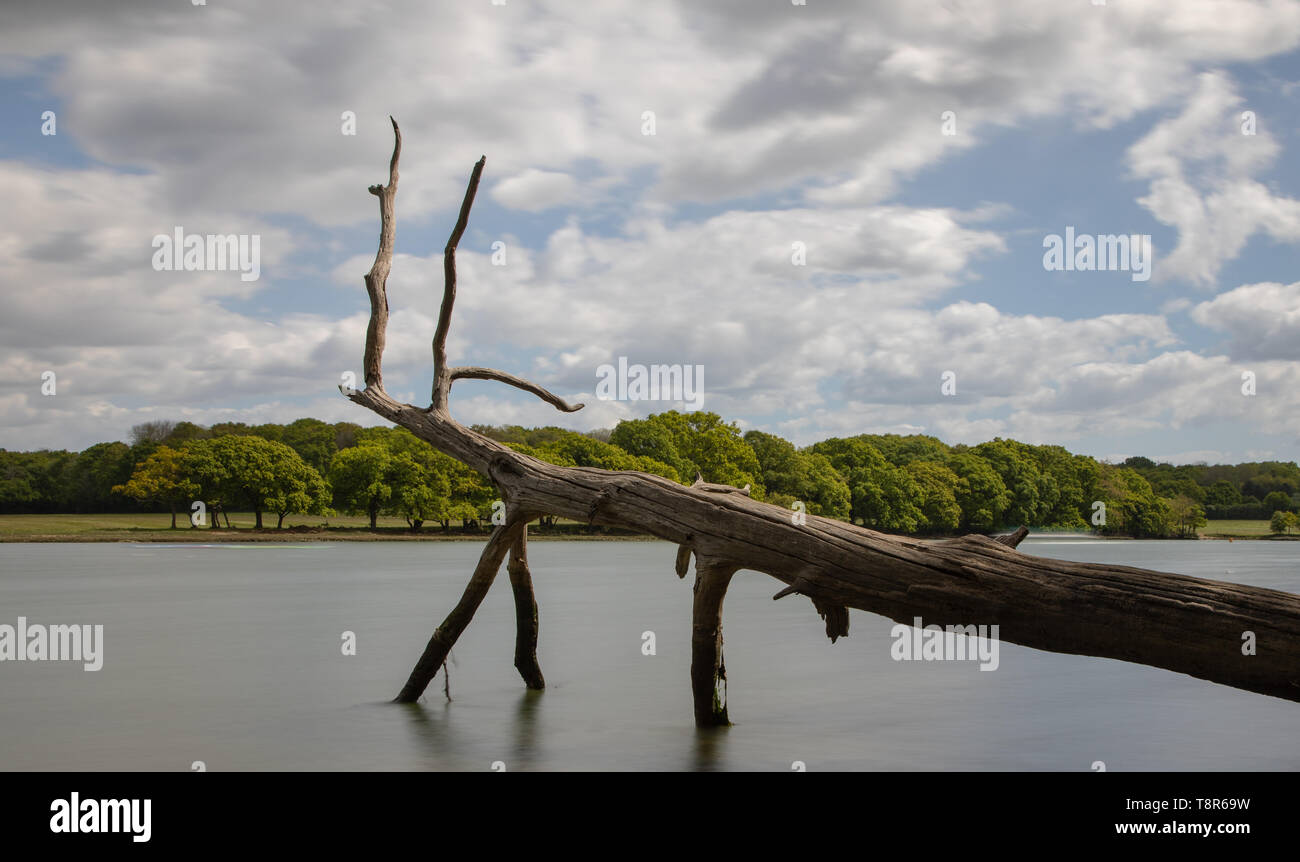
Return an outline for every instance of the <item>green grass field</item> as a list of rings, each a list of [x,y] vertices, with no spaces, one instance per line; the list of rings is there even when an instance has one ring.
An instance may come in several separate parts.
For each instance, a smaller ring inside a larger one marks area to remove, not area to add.
[[[256,535],[251,533],[256,518],[252,512],[229,513],[232,530],[219,529],[191,528],[186,513],[178,514],[178,529],[169,530],[171,519],[169,514],[102,514],[0,515],[0,541],[113,541],[207,541],[228,540],[237,533],[244,533],[243,538],[275,538],[276,530],[266,529]],[[384,533],[370,534],[367,518],[340,515],[326,518],[319,516],[290,516],[285,519],[284,539],[303,538],[302,531],[289,532],[289,528],[296,527],[322,531],[321,537],[366,539],[379,535],[385,538],[402,538],[393,534],[400,531],[411,535],[404,519],[393,517],[379,517],[378,525]],[[438,524],[426,524],[422,532],[431,537],[442,532]],[[277,517],[264,515],[263,522],[267,528],[275,528]],[[453,525],[452,535],[459,536],[459,521]]]
[[[275,530],[276,516],[263,514],[263,531],[254,532],[255,516],[250,512],[230,513],[231,530],[226,530],[224,517],[221,529],[191,528],[186,513],[178,513],[176,530],[170,529],[170,514],[98,514],[0,515],[0,542],[67,541],[215,542],[224,541],[299,541],[316,539],[369,541],[380,540],[432,540],[485,539],[489,531],[486,526],[480,533],[463,533],[458,520],[454,521],[450,533],[444,534],[437,522],[426,522],[419,534],[412,533],[404,519],[397,517],[379,517],[378,532],[370,532],[367,518],[360,516],[286,516],[283,530]],[[569,535],[564,538],[615,538],[611,536]]]
[[[1209,520],[1207,526],[1200,528],[1199,533],[1204,536],[1249,537],[1270,536],[1269,520]]]
[[[484,538],[488,532],[464,534],[456,521],[450,534],[443,534],[438,523],[426,523],[420,534],[412,534],[402,517],[381,517],[378,521],[379,532],[373,533],[368,529],[368,519],[360,516],[290,516],[285,519],[284,530],[275,531],[276,516],[264,515],[264,531],[253,533],[255,518],[252,512],[230,513],[231,530],[221,529],[216,531],[205,528],[190,529],[186,513],[178,514],[178,530],[169,530],[170,516],[166,514],[102,514],[0,515],[0,541],[165,541],[169,542],[262,541],[301,541],[306,537],[335,540],[448,539]],[[1259,538],[1271,536],[1267,520],[1213,520],[1199,530],[1201,536],[1229,538]]]

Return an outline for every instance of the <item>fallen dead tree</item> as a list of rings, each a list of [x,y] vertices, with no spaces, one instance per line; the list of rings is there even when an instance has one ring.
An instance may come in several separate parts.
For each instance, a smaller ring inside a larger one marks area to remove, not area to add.
[[[401,135],[394,120],[395,143],[387,184],[369,187],[380,201],[381,233],[376,259],[365,279],[371,305],[364,357],[365,390],[345,390],[345,395],[492,479],[507,505],[505,523],[494,529],[461,599],[435,631],[396,700],[409,703],[420,697],[482,601],[503,563],[507,565],[517,608],[515,665],[530,689],[545,686],[536,655],[538,614],[526,552],[526,524],[544,514],[635,529],[677,544],[676,574],[685,578],[693,555],[695,566],[691,676],[697,725],[727,724],[726,705],[718,698],[723,602],[731,577],[742,568],[766,573],[787,585],[774,598],[797,593],[810,599],[832,641],[848,633],[848,608],[872,612],[909,625],[917,617],[936,625],[999,625],[1001,640],[1048,651],[1112,658],[1153,666],[1276,697],[1300,702],[1300,596],[1278,591],[1132,568],[1059,561],[1026,555],[1014,550],[1026,530],[996,539],[975,535],[939,542],[916,542],[814,515],[794,518],[789,510],[750,498],[747,490],[699,482],[689,487],[646,473],[556,466],[515,451],[456,422],[447,410],[450,386],[458,379],[494,380],[528,391],[567,413],[580,409],[533,383],[496,369],[448,366],[446,344],[456,292],[455,252],[466,227],[486,159],[474,165],[459,215],[444,252],[444,295],[433,341],[434,379],[429,407],[398,403],[383,390],[381,364],[388,313],[386,282],[392,262]],[[1254,649],[1242,648],[1252,632]]]

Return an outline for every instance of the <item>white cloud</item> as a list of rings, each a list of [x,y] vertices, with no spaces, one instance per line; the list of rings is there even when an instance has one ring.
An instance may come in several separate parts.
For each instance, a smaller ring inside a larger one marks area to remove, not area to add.
[[[493,199],[507,207],[534,212],[570,203],[576,199],[577,183],[572,176],[562,172],[544,171],[531,168],[499,182],[491,192]]]
[[[1230,337],[1230,349],[1234,358],[1248,360],[1300,360],[1300,281],[1288,285],[1268,283],[1241,286],[1195,306],[1189,313],[1194,320],[1204,326],[1227,332]]]
[[[1258,179],[1280,154],[1265,117],[1255,138],[1240,137],[1233,116],[1244,106],[1227,76],[1203,68],[1258,61],[1300,45],[1300,3],[1211,1],[1058,4],[951,0],[927,10],[823,0],[805,7],[754,3],[442,4],[395,0],[385,15],[400,26],[372,27],[369,13],[329,3],[301,11],[237,0],[204,6],[123,3],[31,4],[6,12],[4,69],[39,73],[60,111],[59,132],[99,166],[74,170],[0,161],[8,207],[0,215],[0,370],[5,446],[80,445],[162,414],[199,421],[288,419],[304,414],[374,421],[333,392],[341,371],[358,368],[365,316],[314,311],[314,296],[287,295],[284,266],[328,228],[375,223],[367,185],[385,180],[393,114],[404,128],[398,240],[459,204],[471,164],[486,152],[490,198],[509,209],[568,218],[564,225],[524,218],[529,241],[507,236],[508,266],[462,248],[460,297],[449,349],[457,361],[503,366],[591,406],[570,417],[483,383],[458,387],[457,409],[466,421],[611,425],[643,407],[593,400],[594,367],[615,357],[706,365],[706,407],[733,418],[773,416],[792,437],[920,428],[967,441],[1005,434],[1058,441],[1104,428],[1145,430],[1237,417],[1252,428],[1285,429],[1298,404],[1284,382],[1293,358],[1295,284],[1242,287],[1192,309],[1192,319],[1230,334],[1233,359],[1181,351],[1164,318],[1189,306],[1174,300],[1158,314],[1010,314],[970,289],[972,267],[1007,250],[988,220],[1015,210],[1019,188],[973,211],[890,202],[909,179],[1004,130],[1043,118],[1086,131],[1106,130],[1154,109],[1177,110],[1128,151],[1133,173],[1151,184],[1143,205],[1179,231],[1179,245],[1155,272],[1209,284],[1254,234],[1300,239],[1298,204]],[[395,397],[424,401],[442,260],[437,253],[395,260],[386,378]],[[251,285],[220,273],[157,274],[148,268],[148,238],[179,223],[191,231],[263,234],[263,281]],[[1234,400],[1237,355],[1259,357],[1260,397]],[[374,248],[359,248],[331,277],[357,296]],[[271,296],[293,312],[237,313],[232,301]],[[43,400],[38,375],[57,368],[61,394]],[[938,373],[957,371],[959,397],[941,400]],[[340,134],[340,113],[357,112],[358,135]],[[958,135],[940,134],[942,111],[956,111]],[[807,266],[792,265],[792,243],[807,243]],[[656,112],[656,135],[641,134],[645,110]],[[684,204],[736,200],[702,214]]]
[[[1173,251],[1157,260],[1153,272],[1158,281],[1179,278],[1204,286],[1213,286],[1223,264],[1237,257],[1250,237],[1259,231],[1283,242],[1300,242],[1300,201],[1275,194],[1253,176],[1273,162],[1280,148],[1263,123],[1254,134],[1243,134],[1242,110],[1246,105],[1224,73],[1208,72],[1199,75],[1196,92],[1180,114],[1158,124],[1127,152],[1133,174],[1150,182],[1149,193],[1138,201],[1161,222],[1178,228],[1178,243]]]

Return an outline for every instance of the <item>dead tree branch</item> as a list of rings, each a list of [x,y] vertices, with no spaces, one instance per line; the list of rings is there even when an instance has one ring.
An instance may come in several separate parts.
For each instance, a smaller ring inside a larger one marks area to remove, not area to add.
[[[446,364],[446,343],[456,291],[455,250],[464,230],[486,160],[477,163],[444,255],[445,290],[433,346],[435,371],[432,405],[422,408],[394,401],[383,389],[380,368],[387,314],[386,279],[391,265],[400,134],[394,122],[396,140],[388,185],[370,188],[380,197],[382,225],[379,252],[366,282],[372,310],[365,351],[366,387],[347,396],[492,479],[507,502],[507,523],[494,531],[459,603],[435,631],[397,700],[418,699],[475,611],[508,553],[515,549],[511,570],[517,609],[516,663],[528,686],[543,685],[536,659],[536,607],[523,544],[527,522],[539,513],[636,529],[678,545],[675,571],[683,577],[694,553],[697,573],[692,642],[692,683],[697,723],[715,724],[726,720],[725,705],[714,699],[721,677],[721,607],[730,578],[740,568],[763,572],[788,585],[775,599],[796,591],[810,598],[832,640],[848,634],[848,608],[872,612],[909,625],[918,617],[937,625],[999,625],[1001,640],[1050,651],[1111,658],[1148,665],[1288,700],[1300,701],[1300,596],[1279,591],[1126,567],[1068,562],[1029,556],[1014,550],[1027,530],[994,539],[977,535],[930,543],[888,535],[812,514],[795,524],[786,509],[750,498],[748,490],[699,482],[690,488],[647,473],[557,466],[515,451],[456,422],[448,413],[448,394],[453,379],[493,379],[534,393],[563,411],[579,409],[531,382],[492,369],[452,368]],[[1243,636],[1254,632],[1256,653],[1243,655]]]

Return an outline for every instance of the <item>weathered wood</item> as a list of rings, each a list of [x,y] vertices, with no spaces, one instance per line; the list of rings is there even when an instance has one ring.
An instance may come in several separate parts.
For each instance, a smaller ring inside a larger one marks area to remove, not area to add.
[[[527,559],[527,532],[525,528],[519,535],[511,549],[507,566],[515,602],[516,616],[516,640],[514,664],[529,689],[542,690],[545,684],[536,653],[539,630],[539,611],[535,598],[531,574]]]
[[[495,578],[508,551],[525,529],[527,521],[515,519],[495,528],[486,545],[471,579],[457,605],[435,630],[418,661],[396,699],[397,702],[409,703],[418,700],[445,661],[448,653],[472,618]]]
[[[515,451],[454,421],[447,410],[447,395],[454,378],[445,361],[445,339],[454,300],[454,254],[484,162],[478,162],[445,258],[446,285],[435,344],[434,402],[426,408],[396,402],[383,389],[378,374],[382,338],[367,340],[367,388],[347,396],[492,479],[514,512],[537,512],[642,531],[679,545],[676,568],[681,575],[692,551],[706,591],[697,613],[720,613],[724,578],[709,571],[743,568],[766,573],[812,598],[832,639],[847,634],[848,608],[869,611],[906,624],[998,625],[1001,640],[1050,651],[1104,657],[1144,664],[1288,700],[1300,701],[1300,596],[1279,591],[1132,568],[1038,558],[1015,551],[1026,530],[995,539],[976,535],[936,542],[913,541],[811,514],[794,525],[788,511],[727,486],[687,487],[651,474],[553,465]],[[436,631],[402,695],[422,690],[482,597],[522,524],[512,521],[494,533],[460,604]],[[385,280],[366,278],[373,311],[387,307]],[[539,386],[522,387],[553,403],[568,404]],[[705,673],[693,674],[698,715]],[[706,647],[693,648],[693,664],[709,665]],[[1243,637],[1254,633],[1255,655],[1243,654]],[[519,385],[511,374],[474,374]],[[396,147],[389,184],[395,187]],[[381,257],[392,252],[381,240]]]
[[[724,693],[718,691],[718,684],[725,681],[722,671],[722,608],[727,588],[738,567],[723,562],[697,557],[692,620],[692,651],[691,674],[695,722],[700,727],[730,725]]]
[[[689,569],[690,560],[692,553],[690,546],[686,544],[681,544],[678,549],[675,562],[675,571],[679,578],[684,578]]]
[[[1011,533],[992,537],[998,542],[1013,548],[1017,547],[1029,533],[1028,528],[1022,526]]]
[[[385,336],[389,310],[386,295],[386,281],[390,271],[395,237],[395,214],[394,203],[398,179],[398,166],[401,149],[401,133],[395,119],[391,118],[395,136],[394,150],[390,163],[390,172],[388,185],[371,185],[368,190],[379,198],[381,217],[381,231],[378,250],[372,268],[364,278],[371,303],[371,316],[368,324],[363,373],[366,386],[382,388],[381,360],[385,344]]]
[[[452,378],[446,358],[446,340],[448,335],[456,290],[455,252],[467,226],[469,213],[474,200],[486,159],[484,155],[474,166],[456,223],[444,249],[444,295],[432,345],[434,366],[434,376],[431,408],[445,411]],[[379,290],[386,293],[386,283],[379,285]],[[394,161],[398,157],[395,150]]]

